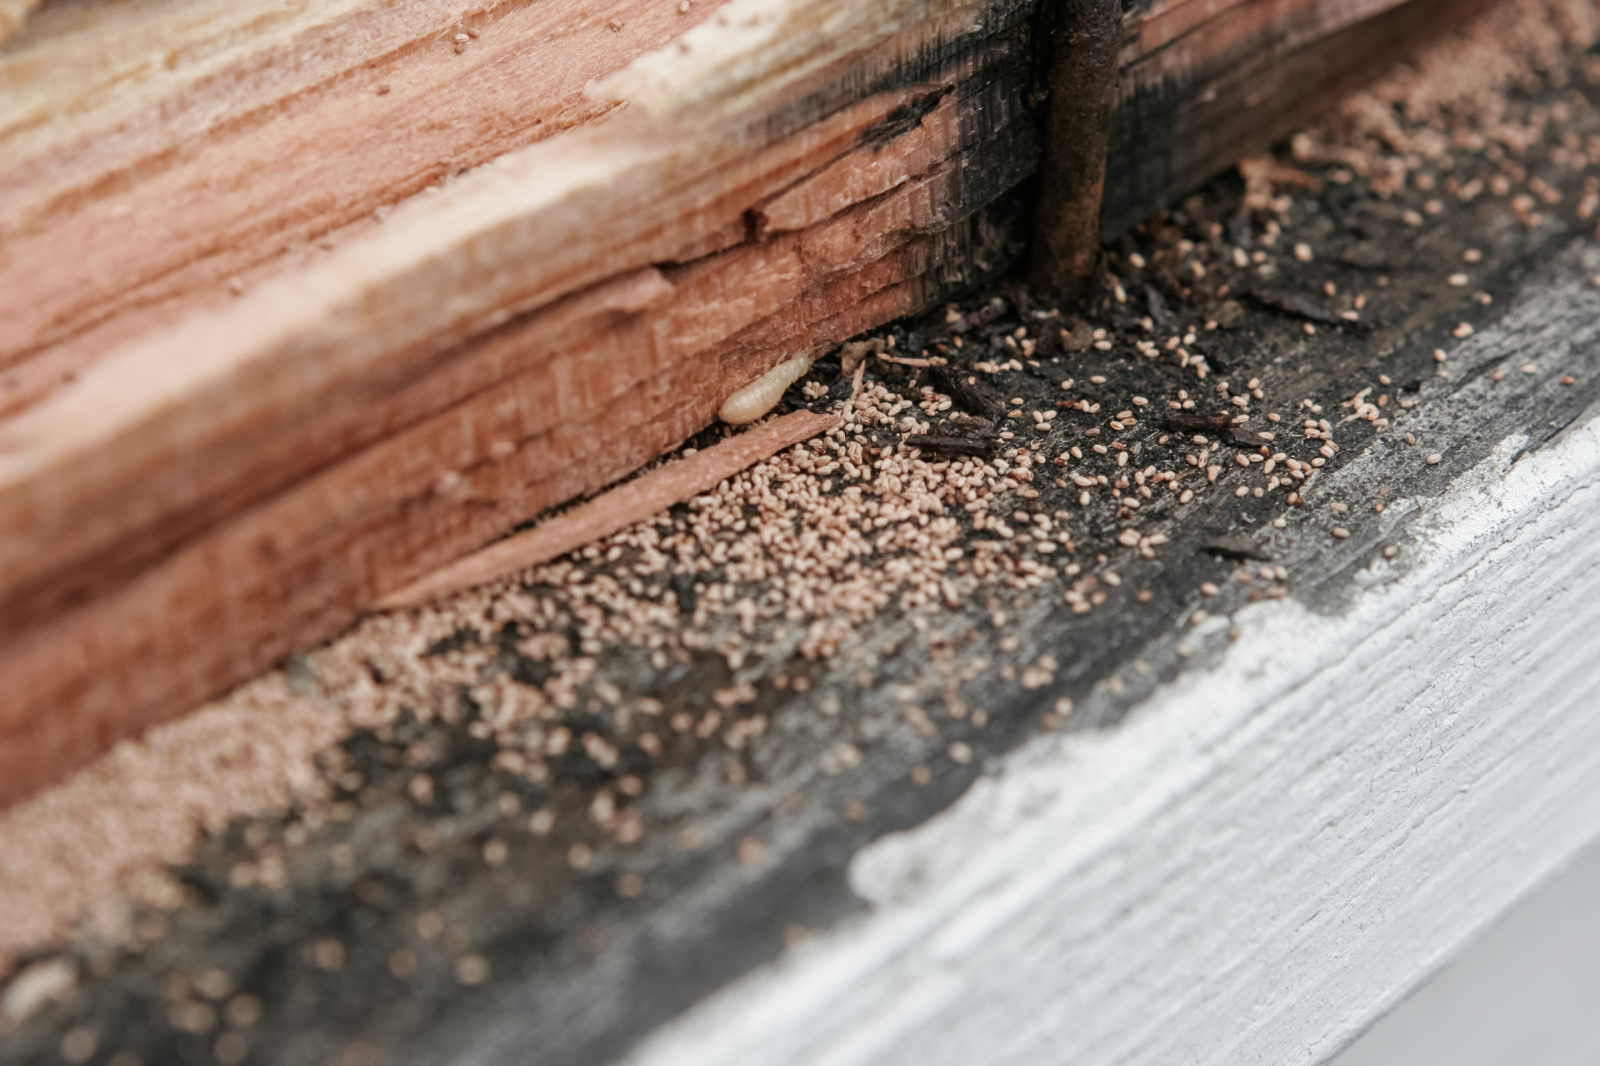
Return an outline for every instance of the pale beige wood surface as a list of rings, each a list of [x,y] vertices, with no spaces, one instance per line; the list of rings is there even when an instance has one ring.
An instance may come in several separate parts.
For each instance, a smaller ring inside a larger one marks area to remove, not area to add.
[[[143,4],[51,6],[0,57],[0,367],[16,367],[47,345],[74,338],[118,314],[212,289],[294,247],[320,241],[429,186],[503,154],[597,119],[616,103],[588,95],[585,87],[713,14],[718,0],[703,0],[682,14],[675,5],[626,0],[546,0],[471,6],[437,0],[397,5],[370,0],[222,3],[211,0],[162,0]],[[54,375],[35,373],[11,389],[33,398],[61,382],[60,365]],[[76,371],[106,353],[104,343],[78,351]]]

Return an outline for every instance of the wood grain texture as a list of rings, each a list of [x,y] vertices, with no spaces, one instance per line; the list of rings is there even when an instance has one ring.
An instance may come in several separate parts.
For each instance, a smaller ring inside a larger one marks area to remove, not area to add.
[[[927,237],[815,291],[664,376],[649,379],[619,399],[586,408],[586,417],[531,434],[507,460],[492,461],[496,428],[527,418],[537,426],[540,410],[513,386],[461,411],[439,416],[221,525],[109,593],[23,633],[0,653],[7,698],[0,711],[0,796],[13,800],[102,751],[117,739],[178,714],[226,686],[256,673],[317,634],[332,634],[384,593],[494,537],[520,519],[627,473],[706,425],[723,398],[722,385],[767,369],[773,347],[811,336],[840,341],[884,321],[909,314],[964,282],[970,251],[962,234]],[[580,349],[588,357],[527,387],[578,395],[610,387],[616,379],[593,368],[607,358],[649,351],[650,322],[605,332],[602,346]],[[464,461],[459,480],[441,479],[441,456]]]
[[[304,275],[282,278],[210,317],[192,320],[103,365],[72,389],[6,424],[13,472],[29,462],[40,476],[8,499],[6,543],[11,589],[0,624],[11,639],[0,660],[9,695],[0,722],[2,774],[13,796],[161,716],[173,714],[346,622],[380,595],[488,540],[520,519],[619,477],[706,424],[732,381],[748,380],[794,348],[825,345],[911,311],[973,279],[972,215],[1033,169],[1037,140],[1015,104],[1021,82],[1016,43],[988,36],[913,70],[945,77],[878,92],[746,154],[714,142],[689,165],[697,139],[659,135],[643,110],[529,152],[554,151],[576,196],[556,196],[531,163],[500,162],[460,196],[432,196]],[[665,268],[699,240],[725,244],[747,208],[818,172],[810,188],[832,211],[798,228]],[[661,179],[663,166],[690,191],[665,206],[639,194],[638,216],[601,218],[619,183]],[[485,254],[508,215],[511,238],[570,251],[516,263],[524,288],[491,267],[515,256]],[[135,401],[118,448],[74,415],[103,410],[117,396]],[[195,361],[173,373],[162,347],[219,357],[208,404],[197,404]],[[462,243],[475,224],[490,234],[444,265],[420,252],[433,232]],[[388,312],[387,321],[338,310],[323,296],[335,282]],[[859,166],[827,167],[867,146],[879,177],[862,183]],[[118,500],[94,523],[74,509],[104,493]],[[587,263],[609,226],[616,251]],[[602,275],[587,289],[544,304],[589,275]],[[218,425],[232,428],[199,451],[192,446]],[[549,208],[527,221],[528,198]],[[434,292],[422,307],[403,293]],[[376,277],[379,294],[351,283]],[[428,339],[407,351],[406,332]]]
[[[468,8],[439,0],[399,7],[363,0],[320,5],[163,4],[141,12],[108,9],[106,18],[67,27],[0,65],[0,153],[7,161],[0,174],[0,368],[125,310],[210,287],[293,246],[320,239],[449,176],[598,118],[616,102],[587,96],[585,85],[668,41],[717,9],[714,1],[678,14],[675,5],[608,2],[499,3]],[[475,37],[458,47],[453,36],[469,30]]]
[[[303,272],[275,279],[236,303],[124,348],[59,396],[0,425],[0,587],[20,587],[49,573],[83,566],[88,557],[116,545],[119,559],[139,559],[129,544],[143,528],[163,543],[214,520],[377,436],[372,405],[426,371],[431,359],[469,335],[583,287],[668,257],[738,218],[746,208],[838,154],[915,93],[893,89],[837,111],[758,151],[639,113],[513,154],[442,194],[406,205],[389,223]]]
[[[1101,209],[1101,236],[1116,237],[1205,180],[1274,142],[1427,40],[1486,8],[1488,0],[1331,0],[1314,4],[1292,0],[1186,0],[1171,4],[1157,4],[1129,18],[1111,134],[1106,192]]]
[[[0,636],[0,802],[336,630],[378,598],[546,509],[611,482],[705,426],[726,392],[798,349],[816,350],[919,309],[1000,268],[1022,226],[999,227],[983,212],[1037,169],[1036,50],[1030,0],[742,0],[677,9],[632,1],[385,5],[369,0],[243,8],[215,3],[85,3],[47,6],[0,53]],[[1421,0],[1184,0],[1130,11],[1103,226],[1124,227],[1275,133],[1348,80],[1369,37],[1410,39],[1443,19]]]
[[[172,431],[171,419],[158,414],[151,427],[150,464],[160,475],[129,485],[124,469],[103,472],[99,484],[112,493],[123,487],[124,499],[105,509],[112,513],[91,524],[64,507],[52,529],[41,518],[50,501],[42,501],[34,517],[8,512],[29,539],[15,541],[6,576],[15,593],[0,616],[13,629],[50,612],[49,600],[32,598],[25,590],[36,587],[60,601],[75,581],[80,589],[115,579],[183,536],[184,498],[165,512],[153,507],[163,484],[189,501],[209,488],[216,492],[210,513],[191,506],[190,523],[203,523],[236,498],[284,482],[317,461],[317,440],[302,428],[313,418],[328,453],[394,432],[520,369],[518,363],[463,349],[420,383],[402,383],[392,392],[353,393],[349,404],[331,411],[287,409],[284,420],[257,431],[247,444],[262,449],[243,485],[228,483],[213,452],[206,459],[214,485],[206,485],[207,471],[166,465],[161,434]],[[1027,173],[1032,164],[1025,138],[995,156],[1009,165],[939,169],[908,183],[897,196],[872,205],[866,212],[734,253],[738,258],[704,263],[680,277],[689,280],[712,274],[716,281],[699,281],[702,309],[675,322],[667,343],[677,358],[743,324],[739,318],[763,307],[770,310],[805,287],[805,277],[841,271],[892,246],[908,228],[938,228],[939,219],[968,210],[962,204],[986,202]],[[6,428],[22,432],[30,421],[48,434],[72,425],[95,431],[89,413],[103,409],[113,392],[136,388],[158,369],[163,352],[153,345],[148,358],[98,395],[78,392],[75,406],[60,404]],[[540,322],[530,327],[532,339],[517,358],[534,363],[567,344],[567,329]],[[51,475],[44,488],[60,497],[75,494],[96,471],[86,465],[72,467],[67,476],[82,479],[77,486]],[[97,576],[83,561],[98,547],[110,557]],[[911,93],[891,93],[868,113],[881,114]],[[618,372],[612,389],[625,391],[639,377]],[[748,272],[730,288],[721,283],[731,269]],[[555,418],[563,408],[555,404],[543,407],[545,418]],[[992,110],[993,92],[973,104]],[[92,442],[76,454],[102,454]],[[217,388],[228,391],[233,380],[224,374]],[[562,401],[582,405],[586,398],[573,395]],[[985,134],[981,125],[972,131],[974,139]],[[1018,126],[1015,137],[1026,138],[1026,129]],[[186,375],[177,386],[193,383]]]

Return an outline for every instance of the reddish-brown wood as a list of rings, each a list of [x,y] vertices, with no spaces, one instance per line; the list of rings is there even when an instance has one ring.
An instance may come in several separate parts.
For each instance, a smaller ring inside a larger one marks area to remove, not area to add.
[[[838,113],[765,151],[746,155],[630,120],[612,123],[584,143],[537,145],[517,165],[503,164],[470,187],[465,212],[443,197],[417,203],[364,240],[217,311],[140,342],[56,398],[0,424],[0,586],[13,590],[0,609],[0,634],[8,634],[114,583],[207,526],[330,461],[464,398],[446,365],[460,357],[459,342],[516,311],[667,257],[740,216],[745,207],[833,157],[912,94],[897,90]],[[535,197],[531,212],[519,213],[506,201],[576,156],[572,194]],[[205,366],[172,367],[173,348],[204,358]],[[648,196],[669,174],[678,175],[676,196]]]
[[[971,212],[1024,176],[1032,165],[1030,129],[1005,117],[1008,92],[950,82],[878,93],[733,162],[744,184],[730,184],[696,217],[672,216],[658,234],[606,261],[610,270],[653,258],[683,266],[641,267],[528,314],[505,305],[474,317],[455,343],[416,356],[415,368],[341,411],[327,406],[339,383],[320,385],[308,432],[295,432],[243,490],[221,481],[201,509],[113,507],[112,529],[57,526],[62,539],[7,558],[44,576],[5,602],[0,671],[10,696],[0,711],[0,793],[18,795],[130,731],[183,709],[348,620],[388,591],[494,537],[515,521],[621,476],[703,426],[726,394],[796,348],[823,346],[925,305],[967,274]],[[809,174],[807,189],[833,212],[784,216],[802,227],[747,240],[742,212]],[[150,423],[151,465],[137,480],[148,490],[165,483],[195,499],[205,472],[160,469],[171,411]],[[86,387],[15,418],[0,434],[56,433],[60,423],[39,416],[83,399]],[[317,473],[283,474],[321,440],[354,453]],[[269,291],[242,299],[204,329],[217,338],[267,296],[290,309],[290,298]],[[630,160],[650,157],[647,117],[612,123],[613,137],[630,139]],[[119,472],[73,471],[67,479],[100,476],[105,492],[122,491],[136,465]],[[273,456],[273,426],[245,423],[251,445]],[[91,497],[55,478],[38,484],[65,499]],[[960,99],[985,113],[960,133]],[[870,139],[869,181],[851,154]],[[38,537],[40,511],[9,528]],[[192,530],[176,531],[174,516],[195,515]],[[907,122],[900,108],[931,100]],[[573,280],[538,263],[534,275]],[[77,601],[60,595],[77,581]],[[40,565],[55,551],[55,573]],[[683,232],[701,245],[686,252]]]
[[[460,16],[460,5],[430,1],[415,5],[358,4],[327,22],[291,29],[280,43],[244,52],[192,79],[181,79],[151,107],[115,125],[112,136],[89,119],[75,138],[67,130],[41,145],[21,121],[10,125],[0,187],[0,370],[122,311],[211,287],[298,244],[313,242],[442,180],[516,149],[595,120],[615,104],[586,94],[586,85],[665,43],[715,12],[717,0],[702,0],[681,14],[673,4],[618,0],[560,0],[492,4]],[[154,47],[182,69],[185,39]],[[28,75],[17,58],[0,69],[20,80]],[[452,37],[469,29],[475,37],[458,49]]]
[[[19,29],[30,11],[39,5],[40,0],[0,0],[0,42]]]
[[[1214,174],[1263,149],[1431,37],[1463,23],[1493,0],[1177,0],[1153,5],[1131,18],[1122,58],[1108,160],[1109,177],[1100,220],[1103,237],[1119,235]]]
[[[1026,179],[1038,158],[1030,0],[698,0],[689,13],[639,0],[503,0],[476,8],[341,0],[263,18],[221,0],[148,6],[86,2],[43,8],[0,55],[0,614],[0,803],[27,792],[147,725],[175,715],[354,619],[363,608],[544,510],[615,480],[704,427],[727,394],[795,351],[816,351],[926,306],[1001,265],[984,207]],[[1119,227],[1248,150],[1360,64],[1337,59],[1375,25],[1408,40],[1441,20],[1420,0],[1173,0],[1127,15],[1105,222]]]
[[[418,427],[223,525],[122,587],[0,648],[0,676],[6,679],[7,699],[0,707],[0,802],[25,794],[133,731],[180,713],[234,679],[250,676],[304,642],[306,633],[330,633],[354,618],[361,606],[553,503],[620,476],[687,437],[708,422],[728,380],[746,381],[770,365],[770,351],[808,336],[835,342],[920,307],[949,289],[930,273],[965,250],[951,237],[925,237],[856,274],[826,285],[621,398],[589,407],[585,417],[538,432],[509,457],[492,460],[496,429],[536,413],[506,391]],[[608,382],[598,363],[646,352],[656,324],[639,315],[602,333],[563,377],[546,378],[540,389],[578,396]],[[458,480],[439,478],[449,461],[462,462]],[[501,422],[479,423],[477,411],[501,415]]]

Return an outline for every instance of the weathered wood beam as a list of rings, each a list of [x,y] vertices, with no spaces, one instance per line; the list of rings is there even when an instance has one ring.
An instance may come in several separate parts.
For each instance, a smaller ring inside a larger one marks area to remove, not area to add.
[[[1202,181],[1277,140],[1432,37],[1488,7],[1490,0],[1356,0],[1339,3],[1291,3],[1245,0],[1206,4],[1191,1],[1151,5],[1128,16],[1107,163],[1109,179],[1102,208],[1101,234],[1108,239],[1126,232],[1160,207],[1176,201]]]
[[[971,216],[1033,169],[1033,127],[1007,111],[1020,83],[1021,50],[998,35],[925,67],[948,81],[884,90],[743,158],[718,141],[656,138],[645,116],[617,121],[586,140],[535,147],[558,158],[500,163],[460,199],[440,195],[312,271],[246,297],[178,339],[185,350],[242,353],[216,375],[207,412],[187,367],[178,419],[159,393],[131,394],[165,359],[154,344],[0,429],[57,441],[59,462],[35,467],[37,477],[12,483],[7,562],[12,589],[0,620],[9,642],[0,663],[10,693],[1,722],[7,793],[15,796],[126,733],[261,669],[314,634],[333,631],[378,597],[540,510],[618,477],[706,424],[731,380],[748,380],[791,350],[828,344],[914,310],[971,279]],[[481,302],[465,312],[458,304],[493,292],[488,264],[454,285],[455,298],[401,311],[432,285],[450,285],[450,270],[425,253],[431,232],[462,240],[461,213],[515,213],[534,176],[581,159],[600,159],[588,214],[559,199],[521,240],[597,241],[610,224],[619,251],[601,264],[548,255],[514,266],[558,291],[596,273],[639,269],[543,310],[519,314]],[[636,185],[701,175],[679,207],[719,182],[746,180],[699,212],[637,198],[649,221],[597,217],[616,205],[614,164],[644,159]],[[432,330],[454,318],[458,334],[491,324],[477,339],[409,356],[421,380],[406,381],[389,358],[376,381],[340,361],[404,351],[391,329]],[[327,315],[293,313],[319,291],[367,275],[381,288],[356,290],[401,323],[361,315],[329,332]],[[647,265],[685,257],[680,249],[740,217],[748,204],[760,211],[766,237],[663,271]],[[136,410],[115,450],[70,430],[126,388]],[[200,455],[210,417],[225,435],[206,447],[235,449],[253,472],[242,486],[176,459]],[[136,483],[147,491],[110,509],[111,521],[84,524],[74,510],[98,495],[124,493]],[[296,354],[313,360],[314,382],[283,373]],[[72,458],[115,454],[123,461],[100,469]],[[711,156],[731,161],[735,177],[705,170]],[[627,237],[642,225],[658,226],[648,244]],[[356,453],[317,473],[316,466],[356,444]],[[272,388],[285,390],[270,411],[260,401]],[[200,434],[175,447],[175,425]],[[417,264],[394,281],[395,263]]]
[[[1100,327],[1111,350],[1052,349],[1055,323],[1010,282],[894,328],[898,348],[934,338],[1009,401],[1020,431],[987,470],[919,454],[900,413],[929,399],[926,368],[866,367],[882,419],[786,454],[702,500],[524,580],[368,621],[195,717],[0,818],[0,1060],[29,1065],[136,1053],[144,1063],[215,1051],[255,1062],[961,1064],[1058,1055],[1083,1064],[1251,1058],[1315,1062],[1600,825],[1600,722],[1592,713],[1600,567],[1600,260],[1582,151],[1598,128],[1595,87],[1577,78],[1593,38],[1567,41],[1547,90],[1483,104],[1508,144],[1472,149],[1473,120],[1445,109],[1442,132],[1416,116],[1422,96],[1343,136],[1320,129],[1294,195],[1276,198],[1274,245],[1240,221],[1258,199],[1223,181],[1109,253],[1135,307],[1104,300],[1073,323],[1073,337]],[[257,619],[176,616],[196,654],[228,628],[257,624],[273,638],[329,621],[341,582],[481,533],[515,510],[500,494],[623,462],[703,383],[762,367],[821,322],[826,338],[931,296],[948,272],[972,266],[986,242],[959,243],[960,228],[919,230],[876,258],[901,186],[845,206],[819,184],[798,197],[801,228],[750,241],[752,215],[695,243],[693,262],[655,262],[469,337],[433,368],[467,396],[213,527],[232,529],[317,482],[229,557],[191,573],[238,586],[260,580],[262,548],[303,550],[296,603],[324,614]],[[511,367],[569,403],[604,384],[604,362],[663,353],[682,330],[736,304],[750,321],[633,390],[657,413],[613,411],[607,434],[536,422],[547,410],[529,390],[496,391]],[[1212,431],[1219,409],[1272,429],[1281,458]],[[1444,50],[1472,75],[1492,61],[1498,21]],[[1140,317],[1178,270],[1195,280],[1173,294],[1152,356]],[[932,142],[932,130],[823,166],[876,175],[895,145]],[[147,631],[171,644],[135,601],[93,644]],[[491,443],[509,430],[546,432],[545,453],[506,453]],[[1519,143],[1537,218],[1503,180]],[[813,284],[798,276],[811,246],[845,267]],[[425,455],[418,472],[377,451],[405,437]],[[1368,100],[1426,83],[1402,74]],[[127,907],[121,871],[141,872]]]
[[[346,624],[364,605],[546,508],[606,484],[706,425],[725,394],[798,348],[824,346],[925,307],[1000,266],[1022,227],[996,227],[980,213],[1036,170],[1034,5],[1026,0],[945,0],[932,4],[786,0],[634,13],[633,5],[501,4],[471,13],[431,2],[397,15],[371,0],[343,0],[250,27],[238,8],[41,10],[0,61],[0,143],[13,150],[0,174],[0,588],[0,755],[13,795]],[[1263,141],[1343,81],[1341,51],[1378,23],[1417,34],[1445,20],[1421,4],[1236,1],[1137,8],[1121,17],[1121,72],[1100,225],[1120,228]],[[1053,90],[1034,269],[1080,285],[1091,258],[1098,136],[1069,137],[1075,126],[1104,118],[1108,51],[1069,48],[1054,54],[1101,96]],[[1246,93],[1240,70],[1275,88],[1271,120],[1204,109]],[[1104,45],[1114,11],[1093,5],[1078,9]],[[1327,78],[1289,76],[1318,47]]]
[[[216,296],[224,282],[345,227],[370,225],[373,214],[449,177],[598,118],[617,104],[584,89],[699,23],[719,7],[709,0],[689,8],[624,0],[495,3],[469,8],[439,0],[401,6],[361,0],[259,11],[252,5],[209,0],[203,4],[97,8],[93,19],[42,11],[30,28],[28,46],[0,60],[0,369],[13,368],[14,385],[0,388],[0,405],[38,397],[105,356],[127,335],[84,336],[98,324],[157,303]],[[56,343],[79,342],[26,374],[17,365]]]

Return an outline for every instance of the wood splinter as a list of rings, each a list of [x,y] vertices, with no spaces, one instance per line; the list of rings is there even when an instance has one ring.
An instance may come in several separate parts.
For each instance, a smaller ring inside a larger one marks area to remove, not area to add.
[[[802,410],[763,424],[681,460],[666,464],[524,532],[495,543],[439,569],[384,597],[374,606],[380,610],[417,606],[555,558],[632,525],[678,502],[715,487],[721,481],[787,448],[839,426],[838,417]]]

